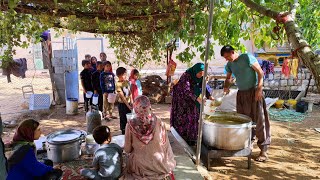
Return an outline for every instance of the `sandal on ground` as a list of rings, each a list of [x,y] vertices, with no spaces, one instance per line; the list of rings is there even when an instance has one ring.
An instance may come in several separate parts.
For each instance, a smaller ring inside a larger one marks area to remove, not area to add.
[[[257,162],[265,162],[269,159],[267,155],[262,155],[260,152],[259,156],[255,159]]]

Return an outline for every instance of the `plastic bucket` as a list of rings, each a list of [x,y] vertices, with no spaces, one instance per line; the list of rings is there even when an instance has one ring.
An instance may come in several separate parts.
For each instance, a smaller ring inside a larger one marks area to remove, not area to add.
[[[97,105],[98,103],[98,99],[99,95],[98,94],[94,94],[92,99],[92,103],[93,105]]]
[[[135,114],[133,113],[130,113],[126,114],[126,116],[127,120],[131,119],[135,117]]]
[[[115,103],[117,95],[118,94],[110,93],[108,95],[108,102],[111,103]]]
[[[74,115],[78,113],[78,99],[76,98],[68,98],[66,102],[66,114],[70,115]]]
[[[86,98],[92,98],[93,94],[93,92],[91,91],[87,91],[86,96]]]

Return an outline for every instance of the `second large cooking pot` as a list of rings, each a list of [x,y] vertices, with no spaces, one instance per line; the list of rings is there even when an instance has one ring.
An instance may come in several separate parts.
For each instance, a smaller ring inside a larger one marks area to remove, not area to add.
[[[81,130],[67,129],[69,130],[64,130],[55,132],[48,135],[47,138],[46,146],[48,159],[49,159],[56,163],[64,162],[73,160],[77,158],[81,155],[81,143],[83,143],[86,136],[86,132]]]
[[[210,116],[206,115],[203,122],[203,142],[205,145],[219,149],[230,150],[238,150],[243,149],[248,147],[251,139],[252,119],[249,117],[241,114],[229,112],[216,112]]]

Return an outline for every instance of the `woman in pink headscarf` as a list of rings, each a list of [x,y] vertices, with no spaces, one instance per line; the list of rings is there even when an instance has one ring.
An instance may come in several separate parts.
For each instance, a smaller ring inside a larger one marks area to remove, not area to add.
[[[141,95],[136,98],[133,104],[133,107],[135,114],[134,118],[128,120],[126,127],[125,140],[125,144],[124,148],[125,152],[129,154],[128,158],[126,174],[125,175],[125,179],[146,179],[150,180],[167,179],[174,179],[172,172],[176,165],[164,123],[159,119],[151,112],[151,105],[149,99],[145,96]]]

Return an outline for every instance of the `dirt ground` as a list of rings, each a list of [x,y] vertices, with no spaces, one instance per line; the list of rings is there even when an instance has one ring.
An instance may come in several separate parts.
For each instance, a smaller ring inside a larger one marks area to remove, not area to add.
[[[315,111],[309,115],[303,122],[297,123],[271,122],[272,132],[272,145],[269,152],[269,161],[265,163],[258,163],[252,160],[252,169],[248,170],[245,168],[247,167],[246,158],[226,158],[213,162],[209,173],[213,179],[320,179],[320,134],[313,129],[317,127],[320,128],[320,107],[314,107]],[[72,128],[81,129],[85,130],[86,126],[83,108],[80,107],[79,114],[75,116],[65,115],[65,107],[56,107],[55,109],[38,111],[22,115],[17,119],[34,118],[41,121],[41,128],[44,135],[58,130]],[[153,105],[154,112],[166,122],[169,129],[169,105],[163,104]],[[103,121],[103,123],[109,126],[114,132],[114,134],[120,134],[119,127],[119,120],[113,120],[109,122]],[[5,142],[9,142],[14,134],[14,129],[5,128],[3,138]],[[252,156],[257,156],[259,152],[256,145]]]

